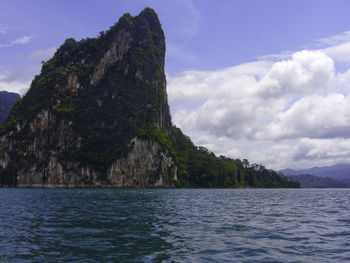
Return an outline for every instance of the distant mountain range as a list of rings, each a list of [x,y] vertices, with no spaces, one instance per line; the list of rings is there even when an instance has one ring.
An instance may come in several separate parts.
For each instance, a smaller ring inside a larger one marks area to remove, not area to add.
[[[0,91],[0,126],[4,123],[14,102],[20,98],[20,95],[16,93],[4,91]]]
[[[350,188],[350,164],[336,164],[336,165],[321,167],[316,166],[308,169],[296,170],[290,169],[286,169],[279,171],[295,181],[300,182],[303,187],[320,188],[326,187],[339,188],[343,187],[344,188]]]
[[[305,188],[350,188],[350,180],[344,180],[336,179],[328,177],[320,177],[309,174],[302,174],[300,175],[291,175],[287,176],[288,178],[298,182]]]
[[[316,166],[312,168],[299,170],[287,169],[286,169],[279,171],[286,175],[294,175],[307,174],[311,174],[320,177],[328,177],[336,179],[346,180],[350,180],[350,164],[336,164],[336,165],[321,167]]]

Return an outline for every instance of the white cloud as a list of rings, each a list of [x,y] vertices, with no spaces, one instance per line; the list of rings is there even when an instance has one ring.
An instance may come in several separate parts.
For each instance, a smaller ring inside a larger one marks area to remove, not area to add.
[[[259,92],[266,97],[285,96],[289,94],[314,92],[316,88],[317,90],[328,86],[334,75],[334,64],[332,59],[321,51],[312,51],[303,50],[303,51],[294,53],[289,60],[285,60],[274,63],[267,74],[259,82]]]
[[[350,42],[350,31],[346,31],[339,34],[331,36],[327,38],[324,38],[317,40],[318,43],[325,46],[335,46],[345,42]]]
[[[247,158],[255,162],[260,162],[276,169],[288,167],[299,168],[332,163],[350,160],[349,152],[346,148],[350,149],[350,90],[350,69],[343,73],[337,72],[334,61],[345,58],[347,47],[342,41],[346,41],[350,33],[345,34],[323,42],[336,44],[326,48],[314,50],[305,50],[289,54],[285,53],[280,56],[266,56],[263,60],[214,71],[187,71],[178,76],[168,76],[168,93],[171,106],[174,112],[173,117],[174,123],[185,131],[197,144],[201,144],[218,154],[225,154],[234,158]],[[341,143],[331,150],[332,143]]]
[[[15,39],[15,40],[11,42],[11,45],[23,45],[28,43],[32,41],[31,40],[35,37],[31,36],[23,36],[23,37]]]
[[[342,43],[337,45],[325,48],[322,51],[326,54],[330,56],[335,60],[343,62],[350,62],[350,41],[348,42]]]
[[[0,44],[0,48],[7,47],[9,47],[17,45],[24,45],[30,43],[34,37],[35,36],[24,36],[20,38],[18,38],[16,39],[7,44]]]
[[[335,138],[339,137],[348,138],[350,137],[350,96],[345,97],[343,94],[333,93],[324,97],[316,95],[306,96],[297,101],[285,112],[280,112],[277,116],[276,121],[270,123],[264,128],[254,135],[255,139],[267,139],[272,140],[301,137],[310,138]]]
[[[300,140],[294,156],[294,160],[298,161],[299,160],[313,160],[320,161],[329,160],[332,162],[336,161],[341,162],[350,162],[350,139],[339,138],[327,139],[314,139],[304,138]]]
[[[260,61],[259,62],[249,63],[216,71],[186,71],[179,77],[168,76],[168,84],[169,82],[168,94],[172,101],[179,103],[186,103],[186,101],[200,101],[211,96],[222,97],[223,93],[226,95],[235,97],[243,95],[241,91],[240,87],[245,86],[252,92],[252,85],[256,85],[256,79],[267,72],[271,64],[270,62]],[[237,94],[232,94],[232,91],[237,91]],[[244,94],[248,90],[243,90]]]
[[[347,93],[349,91],[350,87],[350,69],[343,73],[338,73],[335,80],[337,83],[335,84],[337,88],[345,93]]]
[[[17,79],[19,80],[9,78],[7,73],[3,73],[2,75],[0,72],[0,90],[4,90],[6,91],[20,93],[18,94],[22,95],[28,90],[30,83],[30,81],[23,80]]]
[[[268,123],[279,113],[284,110],[293,99],[301,94],[308,94],[327,88],[334,76],[334,68],[332,59],[320,51],[303,51],[293,54],[291,59],[274,63],[261,61],[242,65],[213,72],[203,72],[189,71],[178,77],[169,77],[169,98],[176,106],[177,110],[174,116],[175,123],[187,130],[199,130],[206,133],[236,138],[241,137],[260,137],[255,135],[259,133],[262,127]]]
[[[350,31],[346,31],[339,34],[325,38],[320,39],[316,41],[316,45],[315,46],[321,51],[329,56],[334,60],[338,62],[343,62],[350,63]]]

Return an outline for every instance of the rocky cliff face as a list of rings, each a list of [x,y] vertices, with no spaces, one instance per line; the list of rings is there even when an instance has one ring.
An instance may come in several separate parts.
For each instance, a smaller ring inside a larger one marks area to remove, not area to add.
[[[0,133],[0,184],[4,186],[38,187],[169,187],[176,181],[177,171],[174,156],[161,138],[171,134],[171,121],[167,99],[164,65],[165,45],[164,35],[157,16],[152,9],[147,8],[135,17],[126,14],[106,32],[101,32],[99,38],[82,40],[78,42],[70,38],[58,49],[53,58],[44,64],[40,75],[35,77],[27,94],[14,105],[6,122],[2,127]]]

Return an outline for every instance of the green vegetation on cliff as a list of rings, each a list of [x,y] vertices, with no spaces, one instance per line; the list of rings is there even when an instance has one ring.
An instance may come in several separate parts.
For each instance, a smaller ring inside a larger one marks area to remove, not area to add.
[[[179,128],[172,126],[171,135],[168,135],[165,131],[161,131],[150,128],[141,130],[141,135],[155,139],[168,148],[170,152],[175,158],[178,169],[177,181],[172,182],[178,187],[222,188],[276,188],[285,187],[300,188],[300,183],[290,180],[284,175],[273,170],[267,169],[262,165],[254,164],[250,165],[248,160],[233,159],[222,156],[218,157],[204,147],[199,146],[195,146],[189,137],[183,134]]]
[[[175,149],[179,170],[178,172],[179,186],[184,187],[211,187],[220,188],[227,187],[244,188],[249,187],[268,188],[291,187],[300,187],[299,183],[290,181],[283,174],[279,174],[275,171],[266,169],[264,166],[255,164],[250,165],[246,159],[242,161],[238,159],[234,160],[223,156],[218,157],[213,153],[202,147],[195,146],[187,136],[183,134],[179,128],[173,127],[173,133],[175,141]]]

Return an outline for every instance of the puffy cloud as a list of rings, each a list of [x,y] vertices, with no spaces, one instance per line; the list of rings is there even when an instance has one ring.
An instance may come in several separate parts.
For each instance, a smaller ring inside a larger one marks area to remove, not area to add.
[[[199,101],[211,97],[216,97],[221,98],[223,94],[230,96],[240,96],[241,97],[246,94],[253,91],[254,87],[256,84],[256,78],[258,78],[267,72],[271,64],[270,62],[260,61],[261,62],[248,63],[216,71],[187,71],[178,77],[168,76],[168,94],[172,101],[179,103],[186,103],[186,101],[194,102],[192,100]],[[247,89],[241,89],[241,87],[245,87]],[[237,94],[232,94],[233,91]]]
[[[303,93],[303,94],[316,91],[314,89],[320,89],[327,86],[334,75],[334,64],[332,59],[321,51],[309,51],[305,50],[293,54],[291,59],[274,63],[268,73],[260,80],[258,92],[265,97],[276,96],[285,96],[291,93]]]
[[[271,140],[300,137],[319,138],[350,137],[350,97],[337,93],[332,93],[325,97],[315,95],[311,96],[307,96],[295,102],[287,111],[279,113],[277,120],[268,124],[268,126],[255,134],[255,139],[273,139]]]
[[[274,56],[274,61],[259,61],[240,65],[215,71],[188,71],[179,76],[168,76],[168,93],[175,124],[181,128],[198,144],[206,147],[218,154],[223,154],[235,158],[247,158],[253,162],[260,162],[276,169],[288,167],[304,167],[311,166],[320,159],[321,164],[350,160],[347,155],[348,139],[343,138],[350,138],[350,70],[343,73],[336,72],[333,53],[320,50],[305,50],[291,54],[282,54],[279,61],[275,61],[279,56]],[[335,141],[341,144],[332,150],[330,148]],[[344,35],[338,39],[345,39]]]
[[[299,141],[297,148],[293,157],[295,161],[304,160],[315,160],[320,161],[329,160],[329,163],[340,162],[350,162],[350,139],[339,138],[327,139],[314,139],[304,138]]]
[[[173,121],[186,130],[199,130],[206,133],[236,138],[244,136],[258,139],[263,137],[261,129],[270,122],[290,104],[292,100],[296,97],[320,90],[324,90],[334,78],[334,67],[332,59],[320,51],[301,51],[292,55],[291,59],[274,63],[261,61],[242,65],[213,72],[201,72],[189,71],[178,77],[169,77],[169,98],[176,109]]]
[[[268,110],[264,107],[259,107],[262,103],[261,99],[253,95],[257,85],[257,78],[266,73],[271,64],[267,62],[254,62],[213,72],[200,72],[190,71],[186,72],[181,76],[176,78],[172,77],[168,77],[169,85],[169,98],[175,111],[174,117],[175,123],[181,127],[186,131],[195,130],[199,130],[205,133],[212,133],[221,136],[229,136],[234,137],[241,136],[241,129],[247,129],[247,133],[251,129],[248,124],[254,119],[261,117]]]

